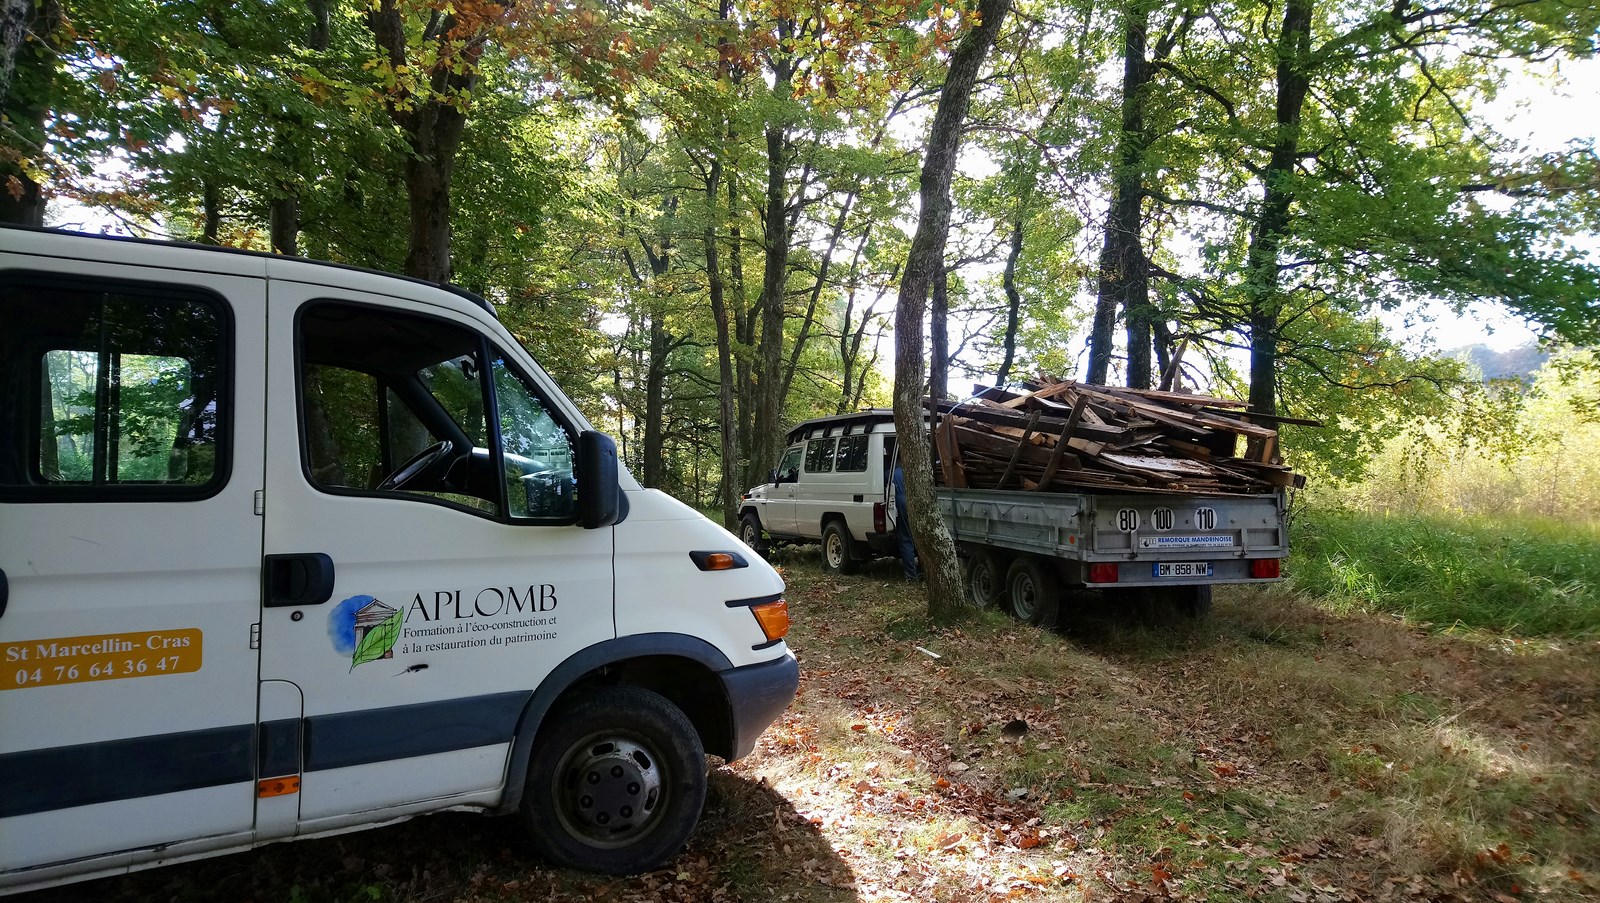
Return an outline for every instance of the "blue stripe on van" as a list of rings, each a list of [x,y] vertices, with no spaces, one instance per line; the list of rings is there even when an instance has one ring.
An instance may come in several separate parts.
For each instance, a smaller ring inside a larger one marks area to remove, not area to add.
[[[200,730],[11,753],[0,755],[0,818],[106,802],[211,787],[254,780],[254,723]]]
[[[515,691],[488,695],[312,717],[305,720],[304,771],[316,771],[445,752],[509,742],[513,738],[520,715],[532,691]]]
[[[250,724],[0,754],[0,818],[251,781],[258,778],[353,766],[510,742],[531,691],[518,691],[467,698],[263,723],[257,744],[257,725]]]

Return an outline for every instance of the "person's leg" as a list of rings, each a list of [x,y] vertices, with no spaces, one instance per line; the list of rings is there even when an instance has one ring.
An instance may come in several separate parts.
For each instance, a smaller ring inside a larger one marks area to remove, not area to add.
[[[900,552],[905,578],[910,579],[920,579],[920,568],[914,543],[908,526],[902,514],[896,530],[898,536]]]

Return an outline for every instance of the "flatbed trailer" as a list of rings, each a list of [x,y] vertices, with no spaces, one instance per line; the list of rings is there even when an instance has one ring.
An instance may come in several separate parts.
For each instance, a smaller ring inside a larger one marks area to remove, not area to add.
[[[1130,595],[1174,601],[1182,612],[1199,616],[1209,608],[1211,587],[1220,584],[1267,583],[1281,581],[1281,560],[1288,555],[1285,494],[1209,495],[1174,493],[1073,493],[940,487],[935,487],[939,509],[965,559],[968,588],[978,605],[1002,605],[1020,618],[1042,626],[1055,623],[1063,595],[1069,589],[1133,590]]]

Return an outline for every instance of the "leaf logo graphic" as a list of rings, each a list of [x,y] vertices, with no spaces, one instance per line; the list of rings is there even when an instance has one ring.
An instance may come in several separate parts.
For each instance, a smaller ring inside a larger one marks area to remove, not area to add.
[[[350,671],[360,664],[394,657],[395,644],[403,633],[404,613],[372,596],[363,594],[344,599],[329,612],[328,637],[335,652],[351,658]]]
[[[403,612],[396,610],[382,621],[369,629],[360,638],[352,656],[351,670],[361,664],[379,660],[388,656],[399,637],[404,618]]]

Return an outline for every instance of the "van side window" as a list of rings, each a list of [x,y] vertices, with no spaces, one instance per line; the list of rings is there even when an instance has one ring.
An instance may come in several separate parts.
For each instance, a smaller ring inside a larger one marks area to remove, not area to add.
[[[497,403],[510,515],[519,518],[570,520],[577,515],[573,461],[575,444],[571,435],[550,413],[546,404],[520,375],[509,367],[502,355],[497,354],[492,364],[493,380]]]
[[[314,481],[322,485],[364,489],[373,488],[382,477],[382,450],[379,446],[381,417],[379,413],[380,396],[376,379],[370,374],[328,365],[309,365],[304,368],[303,387],[307,462]]]
[[[18,438],[0,450],[0,486],[76,488],[114,498],[162,495],[205,496],[217,490],[225,479],[226,461],[221,452],[226,416],[224,348],[227,332],[224,309],[218,301],[189,288],[148,285],[120,285],[88,280],[63,284],[59,275],[36,281],[23,274],[9,274],[0,295],[0,361],[7,387],[4,404],[6,430]]]
[[[299,317],[300,407],[306,471],[310,480],[322,489],[370,494],[416,494],[493,515],[499,512],[500,486],[487,446],[487,388],[483,377],[481,337],[469,329],[440,320],[362,305],[319,300],[306,306]]]
[[[807,444],[805,463],[805,471],[812,473],[825,473],[832,472],[834,460],[835,438],[812,439]]]
[[[857,435],[839,438],[835,457],[835,470],[839,472],[865,472],[867,468],[868,436],[864,435]]]

